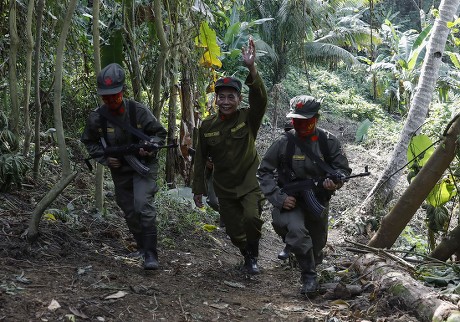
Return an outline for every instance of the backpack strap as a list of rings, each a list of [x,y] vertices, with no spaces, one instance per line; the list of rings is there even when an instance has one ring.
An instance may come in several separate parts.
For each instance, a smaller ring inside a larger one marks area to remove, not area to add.
[[[317,128],[318,132],[318,137],[319,147],[324,159],[327,164],[331,164],[331,160],[332,161],[330,152],[329,147],[327,142],[328,136],[327,138],[327,133],[323,130],[319,128]]]
[[[128,102],[128,111],[129,115],[130,123],[133,128],[137,129],[137,124],[136,107],[133,101],[131,100],[127,100]],[[137,142],[138,140],[137,136],[133,134],[132,135],[132,142]]]

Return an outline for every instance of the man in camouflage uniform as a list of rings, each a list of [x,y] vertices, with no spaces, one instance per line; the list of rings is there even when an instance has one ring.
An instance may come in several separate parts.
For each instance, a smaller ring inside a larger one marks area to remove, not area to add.
[[[284,175],[288,174],[287,182],[311,178],[317,178],[324,177],[329,174],[323,169],[328,167],[339,176],[348,176],[351,172],[346,157],[337,138],[328,132],[316,127],[319,115],[320,102],[310,96],[303,95],[292,98],[290,102],[291,112],[286,116],[293,119],[293,128],[280,136],[270,147],[263,158],[257,172],[257,176],[262,192],[274,207],[272,214],[272,224],[275,230],[283,239],[290,251],[296,255],[301,271],[302,284],[301,293],[309,295],[316,292],[318,287],[316,267],[323,259],[323,250],[327,240],[328,218],[328,208],[329,200],[334,191],[342,186],[343,182],[339,181],[335,182],[328,178],[320,182],[314,191],[317,199],[325,207],[323,212],[316,216],[300,195],[287,195],[282,189]],[[288,154],[289,134],[292,139],[292,155]],[[288,173],[284,173],[287,164],[289,164]],[[321,167],[320,163],[329,165]]]
[[[255,49],[254,42],[250,38],[248,48],[242,48],[243,61],[250,71],[245,83],[249,88],[249,109],[237,109],[242,99],[241,91],[242,85],[240,81],[232,77],[221,78],[215,84],[216,102],[219,109],[218,113],[204,120],[199,130],[194,169],[194,178],[192,187],[195,204],[199,207],[203,207],[202,198],[206,193],[205,180],[205,171],[206,161],[210,156],[214,167],[213,186],[219,201],[219,213],[228,234],[233,244],[239,248],[245,260],[245,268],[249,274],[259,274],[259,269],[257,263],[259,244],[263,222],[261,218],[261,202],[263,198],[256,177],[256,171],[259,164],[259,157],[255,147],[255,140],[265,112],[267,103],[267,96],[263,82],[256,69],[255,62]]]
[[[109,167],[115,187],[116,202],[124,213],[127,224],[136,241],[140,254],[144,254],[144,269],[158,269],[156,214],[154,203],[154,196],[158,189],[156,183],[158,171],[158,161],[155,153],[146,151],[141,147],[137,154],[137,161],[148,168],[147,174],[136,172],[125,157],[104,156],[104,150],[106,146],[115,147],[135,143],[139,143],[140,139],[125,129],[114,124],[100,113],[100,109],[106,110],[114,120],[134,127],[148,136],[151,144],[162,145],[165,140],[167,133],[165,129],[156,119],[149,109],[143,105],[135,101],[123,98],[125,75],[124,71],[120,65],[113,63],[101,70],[97,77],[97,92],[102,98],[105,104],[90,113],[81,140],[85,145],[90,155],[98,162]]]

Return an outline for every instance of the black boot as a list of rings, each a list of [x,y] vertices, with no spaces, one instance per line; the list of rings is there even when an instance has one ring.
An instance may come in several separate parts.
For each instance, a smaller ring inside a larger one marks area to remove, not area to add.
[[[155,270],[159,268],[158,256],[157,251],[157,234],[154,232],[147,232],[143,234],[144,252],[144,269],[147,270]]]
[[[300,293],[307,295],[311,295],[315,294],[318,290],[317,274],[313,251],[311,248],[307,253],[308,254],[302,256],[296,255],[297,260],[299,264],[301,271],[301,276],[303,285],[302,286]]]
[[[247,244],[246,249],[241,251],[244,257],[245,263],[244,261],[244,266],[247,271],[249,275],[255,275],[260,273],[260,270],[257,264],[258,251],[259,245],[259,240],[256,240],[252,241],[248,241]]]
[[[278,255],[278,259],[283,260],[285,260],[289,258],[290,252],[290,246],[286,244],[284,248]]]

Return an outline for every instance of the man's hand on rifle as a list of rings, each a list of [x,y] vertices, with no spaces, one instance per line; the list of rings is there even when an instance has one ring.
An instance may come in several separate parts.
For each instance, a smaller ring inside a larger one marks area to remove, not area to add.
[[[112,157],[107,157],[107,165],[111,168],[120,168],[122,165],[122,163],[120,159]]]
[[[283,209],[290,210],[294,209],[296,205],[296,198],[292,196],[287,196],[283,203]]]
[[[327,178],[323,181],[323,185],[324,189],[332,191],[334,191],[342,187],[343,185],[343,181],[338,181],[337,183],[332,180],[333,179]]]
[[[143,157],[146,156],[151,156],[153,153],[153,151],[147,151],[142,148],[140,148],[138,152],[139,156]]]

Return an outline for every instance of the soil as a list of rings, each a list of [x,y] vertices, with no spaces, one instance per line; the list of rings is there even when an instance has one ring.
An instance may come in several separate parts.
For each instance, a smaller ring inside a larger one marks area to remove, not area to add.
[[[294,259],[283,261],[277,259],[277,254],[284,246],[270,225],[270,207],[266,206],[263,214],[265,221],[261,243],[259,262],[262,272],[256,276],[249,276],[241,269],[242,257],[221,228],[208,232],[198,228],[190,231],[175,229],[160,231],[159,244],[160,269],[156,271],[143,271],[141,259],[126,257],[133,249],[134,243],[109,190],[107,201],[108,215],[100,217],[91,210],[92,176],[83,170],[52,206],[61,209],[67,206],[70,216],[65,220],[44,217],[40,224],[40,235],[36,243],[28,243],[22,236],[28,225],[33,208],[53,184],[47,181],[25,184],[21,190],[0,196],[0,321],[331,321],[418,321],[410,310],[402,308],[384,291],[373,285],[361,286],[359,277],[349,268],[358,255],[347,250],[347,238],[366,243],[362,236],[353,235],[353,210],[363,199],[385,164],[387,152],[367,150],[353,143],[356,125],[348,121],[330,122],[325,119],[323,127],[338,135],[342,142],[354,172],[363,172],[365,164],[370,166],[371,176],[348,182],[331,201],[331,222],[325,260],[318,268],[322,287],[318,294],[309,298],[300,295],[300,274]],[[273,132],[267,128],[261,128],[258,146],[263,153],[272,140]],[[339,283],[358,286],[361,291],[356,295],[325,287]],[[182,214],[171,213],[171,219]],[[186,201],[192,207],[191,200]]]

